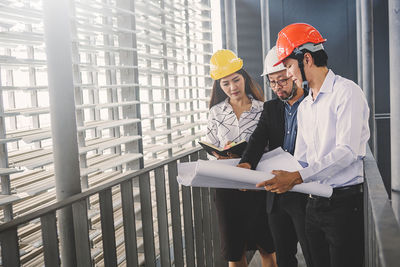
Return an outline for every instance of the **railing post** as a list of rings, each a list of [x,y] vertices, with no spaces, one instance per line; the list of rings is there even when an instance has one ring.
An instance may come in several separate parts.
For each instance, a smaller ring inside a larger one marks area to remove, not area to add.
[[[169,188],[170,198],[171,216],[172,228],[173,240],[174,258],[175,266],[179,267],[183,267],[184,265],[183,247],[182,240],[182,233],[181,214],[180,207],[179,186],[176,179],[177,175],[177,163],[178,162],[174,161],[168,164],[168,174]]]
[[[92,266],[91,253],[90,241],[89,236],[89,225],[87,211],[88,202],[87,199],[84,199],[79,201],[72,204],[72,208],[74,220],[75,245],[76,251],[77,263],[77,267],[81,267]]]
[[[18,229],[15,228],[8,230],[0,234],[1,249],[2,261],[2,266],[5,267],[13,267],[20,266],[20,257],[18,239],[17,230]]]
[[[364,261],[365,267],[368,267],[369,258],[370,252],[369,250],[371,245],[370,242],[371,236],[370,227],[371,221],[370,223],[371,218],[370,213],[370,206],[368,200],[368,188],[367,183],[364,183],[363,188],[364,194],[363,199],[364,207],[363,205],[364,213]]]
[[[165,171],[164,167],[160,167],[155,170],[155,179],[157,210],[158,226],[158,230],[160,250],[161,266],[170,266],[171,264],[170,258],[169,241],[169,233],[167,207],[166,195],[165,180]]]
[[[139,266],[138,262],[137,247],[136,229],[134,203],[133,199],[132,180],[129,180],[120,184],[121,188],[122,210],[123,214],[124,234],[125,250],[127,266],[130,267],[135,266]]]
[[[155,252],[153,223],[152,208],[151,196],[150,179],[149,173],[140,175],[139,179],[140,197],[141,213],[143,236],[144,247],[145,261],[145,266],[152,267],[156,267],[155,260]]]
[[[186,256],[186,266],[195,266],[195,262],[194,239],[193,227],[192,210],[192,202],[191,187],[182,186],[182,199],[183,209],[184,231],[185,248]],[[185,157],[181,159],[181,162],[188,162],[190,158]]]
[[[205,266],[204,259],[204,247],[203,228],[202,219],[203,221],[202,201],[201,194],[201,190],[199,187],[195,187],[193,188],[192,189],[193,199],[194,227],[195,238],[196,252],[196,261],[197,265],[195,266]],[[190,161],[197,161],[198,159],[198,154],[197,152],[190,155]]]
[[[390,120],[391,150],[391,169],[392,201],[395,214],[397,221],[400,222],[400,106],[395,99],[400,99],[399,83],[400,85],[400,76],[399,74],[400,64],[399,60],[400,56],[400,0],[389,0],[389,5],[388,9],[389,15],[389,31],[390,75],[390,98],[392,100],[390,107]]]
[[[202,221],[203,225],[204,241],[205,251],[205,266],[213,266],[213,250],[212,227],[211,214],[210,193],[210,189],[208,188],[201,188],[201,197],[202,201],[203,219]],[[203,160],[207,160],[207,153],[203,150],[202,149],[199,153],[199,158]]]
[[[221,252],[221,248],[218,223],[217,219],[217,215],[215,201],[212,201],[211,206],[211,223],[212,227],[211,231],[212,231],[213,246],[214,266],[222,267],[223,266],[228,266],[227,262],[223,259]],[[210,190],[211,198],[214,198],[216,193],[216,189],[215,188],[211,188]]]
[[[109,188],[99,193],[99,197],[101,218],[102,240],[103,246],[104,262],[107,267],[117,266],[116,246],[115,235],[115,231],[113,215],[112,193],[111,188]]]
[[[55,212],[45,215],[40,218],[41,222],[41,229],[43,242],[43,246],[45,266],[60,266],[59,250],[59,246],[57,233],[56,216]]]

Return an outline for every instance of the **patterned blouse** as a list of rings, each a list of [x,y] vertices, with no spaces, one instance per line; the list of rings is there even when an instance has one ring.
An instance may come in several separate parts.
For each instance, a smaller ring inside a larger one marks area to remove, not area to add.
[[[252,102],[252,105],[249,111],[244,111],[238,120],[234,112],[232,107],[229,103],[229,98],[213,106],[209,112],[209,118],[207,130],[207,138],[210,143],[218,147],[224,147],[228,141],[237,142],[244,140],[248,141],[256,127],[260,116],[263,110],[263,102],[250,97],[249,97]]]

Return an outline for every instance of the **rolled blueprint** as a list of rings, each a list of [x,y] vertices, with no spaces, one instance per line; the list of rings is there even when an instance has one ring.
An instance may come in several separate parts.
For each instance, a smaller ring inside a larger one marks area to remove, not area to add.
[[[255,185],[260,182],[273,178],[272,170],[278,170],[293,171],[300,170],[302,167],[292,155],[283,151],[280,147],[274,150],[265,154],[260,161],[256,170],[252,170],[236,167],[240,159],[202,161],[182,163],[178,163],[178,183],[186,186],[219,188],[248,189],[263,190],[263,188],[257,188]],[[331,186],[314,182],[309,182],[296,185],[290,191],[327,197],[331,196],[333,191]]]

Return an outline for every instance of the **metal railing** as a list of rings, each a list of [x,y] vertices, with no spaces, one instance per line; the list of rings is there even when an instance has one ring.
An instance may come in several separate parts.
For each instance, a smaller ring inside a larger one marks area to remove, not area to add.
[[[91,266],[95,265],[116,266],[125,260],[126,266],[156,266],[158,262],[162,266],[224,266],[224,261],[220,258],[218,233],[215,209],[211,196],[213,189],[182,187],[177,185],[177,162],[194,161],[200,158],[206,158],[204,151],[196,149],[121,177],[113,181],[93,188],[69,198],[0,225],[0,234],[2,266],[21,266],[21,228],[33,221],[40,220],[43,261],[46,266],[60,266],[60,259],[56,211],[65,208],[73,208],[77,266]],[[397,222],[374,157],[369,149],[364,164],[365,181],[364,185],[365,247],[365,266],[396,266],[400,260],[400,228]],[[90,236],[93,220],[88,215],[95,207],[88,208],[89,198],[98,195],[99,203],[103,262],[95,264],[93,243]],[[123,242],[116,242],[117,226],[115,219],[114,196],[116,189],[121,198]],[[140,203],[140,214],[136,215],[134,205]],[[134,190],[138,190],[140,201],[135,202]],[[138,243],[140,233],[143,235],[143,244]],[[152,200],[155,196],[157,206],[152,208]],[[154,192],[152,193],[151,180],[154,176]],[[118,246],[124,246],[122,253]],[[138,230],[138,222],[142,230]]]
[[[158,262],[162,266],[224,266],[220,256],[215,207],[211,197],[213,189],[182,187],[177,184],[177,162],[194,161],[200,158],[206,158],[205,152],[197,149],[181,154],[168,159],[130,174],[121,177],[113,181],[93,188],[64,200],[0,225],[0,234],[2,265],[15,267],[22,265],[20,256],[21,246],[20,229],[33,221],[40,220],[43,259],[45,266],[61,266],[58,237],[59,229],[56,212],[65,208],[71,208],[73,212],[73,219],[77,266],[87,267],[95,265],[93,254],[94,250],[91,238],[92,221],[88,215],[94,207],[87,208],[91,197],[98,197],[100,215],[103,263],[98,265],[111,266],[116,266],[125,261],[125,266],[156,266]],[[122,213],[123,242],[116,242],[117,226],[114,202],[116,190],[120,196]],[[143,251],[138,247],[139,234],[143,234]],[[136,215],[134,205],[140,203],[140,215]],[[154,176],[155,193],[151,189],[151,181]],[[135,190],[139,192],[140,202],[136,200]],[[141,233],[137,228],[141,221]],[[157,203],[155,208],[152,207],[152,201]],[[156,201],[151,198],[155,196]]]
[[[365,267],[379,266],[386,267],[398,266],[400,262],[400,227],[395,218],[391,202],[385,189],[382,178],[380,174],[375,160],[369,148],[367,154],[364,160],[364,173],[365,177],[364,190],[364,216],[365,238]]]

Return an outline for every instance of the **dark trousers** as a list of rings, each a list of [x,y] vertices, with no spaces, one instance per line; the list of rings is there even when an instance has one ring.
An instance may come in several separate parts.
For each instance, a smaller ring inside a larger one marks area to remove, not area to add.
[[[308,196],[304,194],[292,192],[288,192],[286,193],[275,196],[272,212],[268,216],[271,231],[274,241],[276,251],[277,263],[279,267],[297,267],[298,263],[296,258],[297,248],[297,244],[299,241],[308,267],[312,267],[308,243],[305,233],[305,225],[306,205]]]
[[[363,267],[364,245],[363,205],[363,192],[358,192],[350,195],[344,194],[335,195],[335,190],[332,198],[309,198],[306,210],[306,232],[309,242],[311,251],[311,255],[314,266],[319,267]]]

